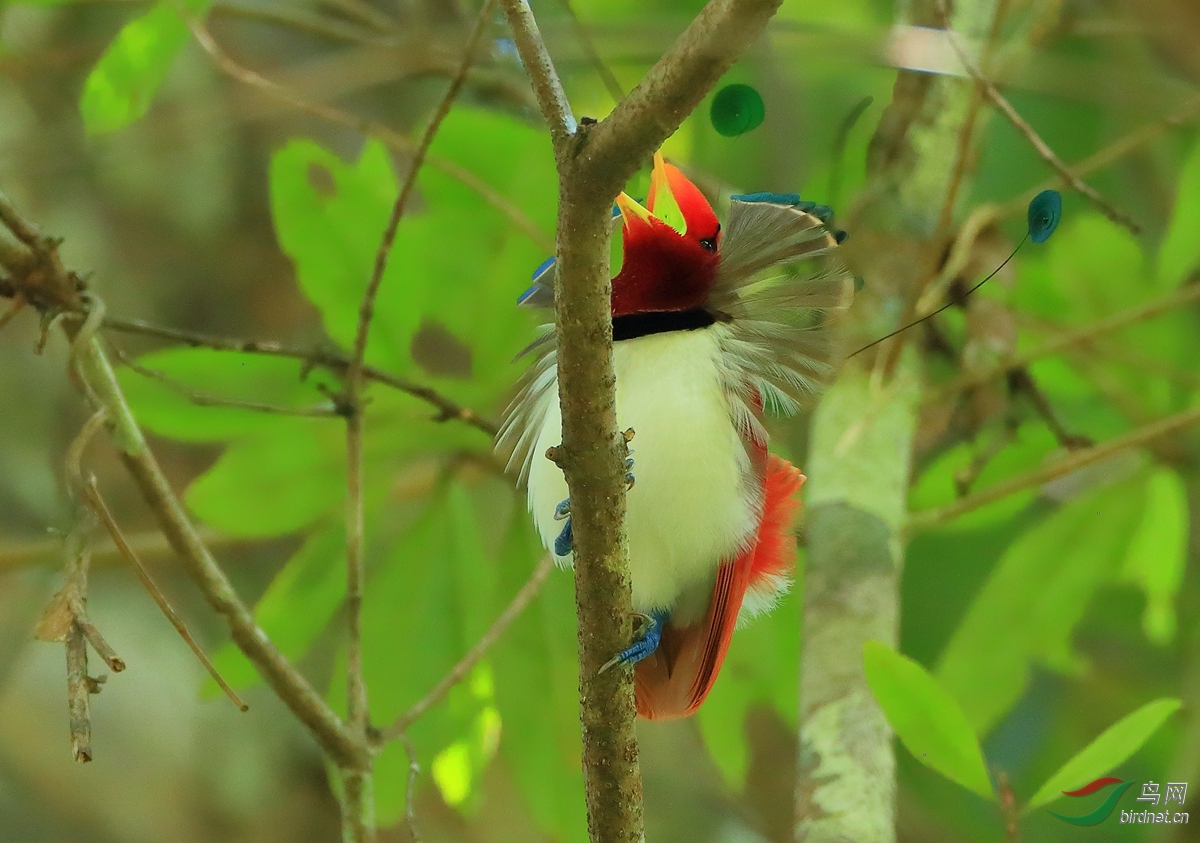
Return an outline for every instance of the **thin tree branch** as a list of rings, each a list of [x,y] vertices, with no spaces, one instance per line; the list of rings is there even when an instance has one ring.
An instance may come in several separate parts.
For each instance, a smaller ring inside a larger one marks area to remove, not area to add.
[[[356,116],[322,103],[310,101],[296,92],[238,63],[221,48],[201,21],[189,13],[185,18],[197,42],[219,69],[235,80],[254,88],[302,112],[375,138],[397,152],[407,155],[413,155],[418,147],[418,143],[382,124]],[[514,204],[475,174],[452,161],[433,155],[425,155],[429,164],[454,179],[458,180],[507,217],[513,225],[546,251],[552,251],[554,247],[538,226]]]
[[[527,0],[502,0],[503,8],[514,36],[514,42],[531,81],[533,89],[549,131],[557,156],[561,157],[565,143],[576,132],[577,124],[556,71]]]
[[[906,538],[950,521],[960,516],[1028,488],[1043,485],[1057,478],[1111,456],[1123,450],[1143,445],[1166,435],[1180,431],[1200,422],[1200,406],[1190,409],[1138,428],[1126,434],[1091,448],[1078,450],[1061,459],[1030,472],[1013,477],[990,488],[941,507],[921,511],[910,515],[904,529]]]
[[[377,297],[403,214],[433,140],[464,84],[492,8],[493,0],[485,0],[468,37],[459,69],[430,120],[410,162],[408,172],[395,201],[376,256],[372,274],[361,299],[356,335],[341,394],[346,422],[347,478],[346,516],[346,559],[347,581],[346,608],[348,636],[347,657],[347,725],[359,739],[366,741],[369,724],[368,693],[363,671],[361,631],[361,614],[365,576],[364,552],[365,520],[363,489],[362,390],[364,360]],[[370,784],[371,767],[369,759],[364,766],[343,767],[343,837],[350,843],[374,840],[373,793]]]
[[[1180,109],[1161,119],[1143,126],[1094,153],[1070,168],[1076,175],[1082,177],[1104,169],[1171,131],[1194,122],[1200,115],[1200,94],[1189,99]],[[1025,214],[1029,202],[1041,191],[1056,186],[1060,181],[1051,178],[1007,202],[998,210],[997,215],[1005,218]]]
[[[581,169],[615,194],[637,170],[697,106],[738,57],[760,36],[783,0],[710,0],[691,23],[628,96],[598,125],[591,128],[579,162]]]
[[[86,610],[91,535],[96,522],[95,516],[82,500],[82,457],[84,449],[105,421],[105,410],[99,409],[87,423],[69,446],[66,460],[68,487],[76,504],[76,517],[63,545],[64,566],[63,585],[48,603],[35,629],[35,636],[39,640],[64,643],[66,657],[69,728],[73,756],[80,764],[92,761],[90,711],[90,694],[98,692],[99,682],[88,675],[87,645],[89,641],[114,672],[121,672],[126,666],[87,619]]]
[[[393,740],[402,739],[409,727],[428,711],[442,700],[451,689],[465,678],[509,627],[525,610],[537,595],[554,566],[550,555],[545,555],[530,577],[480,639],[460,660],[429,692],[398,717],[390,726],[378,732],[372,742],[376,746],[381,746]]]
[[[212,395],[206,393],[195,391],[161,371],[145,366],[118,350],[116,354],[119,361],[133,371],[146,377],[162,383],[197,406],[208,407],[230,407],[269,414],[308,417],[333,417],[338,415],[336,408],[331,405],[295,408]]]
[[[559,0],[561,4],[571,19],[576,36],[585,54],[616,104],[625,96],[624,90],[597,50],[594,42],[572,5],[570,0]]]
[[[21,541],[0,546],[0,576],[9,572],[45,563],[51,555],[61,551],[62,538],[52,536],[44,539]],[[161,532],[154,530],[134,534],[128,537],[129,544],[142,556],[174,556],[172,549]],[[121,553],[110,540],[92,548],[92,565],[109,564],[121,558]],[[204,541],[210,545],[240,541],[221,536],[210,530],[202,530],[201,534]]]
[[[989,79],[976,68],[957,39],[957,34],[948,26],[946,30],[947,40],[969,74],[983,90],[985,95],[1027,140],[1043,160],[1057,172],[1064,182],[1083,195],[1099,210],[1112,221],[1125,227],[1135,234],[1141,234],[1140,226],[1126,214],[1118,209],[1072,171],[1016,110]],[[946,0],[938,0],[943,14],[948,16]]]
[[[275,342],[217,336],[154,325],[146,322],[105,317],[103,327],[108,330],[153,337],[180,342],[192,347],[201,347],[221,351],[284,357],[303,361],[312,366],[319,366],[344,375],[350,363],[350,358],[342,353],[325,349],[294,347]],[[459,420],[476,428],[493,437],[498,429],[495,423],[482,417],[470,408],[460,405],[430,388],[391,374],[376,367],[364,364],[361,370],[363,378],[391,387],[426,402],[438,410],[436,421]]]
[[[210,675],[232,702],[244,713],[250,708],[227,683],[191,634],[185,623],[171,605],[157,585],[125,537],[118,523],[101,495],[94,475],[88,477],[85,489],[91,507],[107,530],[115,546],[132,567],[139,580],[159,608]]]
[[[485,0],[466,41],[463,58],[459,69],[430,120],[411,160],[408,173],[393,206],[380,246],[376,255],[373,272],[361,302],[357,332],[347,378],[355,389],[360,380],[370,326],[373,318],[375,301],[404,211],[434,138],[462,88],[475,57],[475,53],[495,0]]]
[[[1139,307],[1118,313],[1070,331],[1065,331],[1049,340],[1022,353],[1018,353],[984,370],[966,373],[940,389],[930,394],[925,403],[936,403],[946,400],[957,393],[978,387],[995,378],[1025,367],[1036,361],[1089,341],[1101,335],[1124,328],[1141,321],[1200,300],[1200,283],[1190,283],[1166,296]]]
[[[406,825],[410,836],[410,843],[423,843],[416,822],[414,797],[417,778],[421,772],[415,748],[411,740],[406,733],[402,733],[399,738],[405,749],[409,764],[405,796]]]
[[[259,627],[197,532],[150,450],[126,400],[98,337],[84,332],[85,325],[95,328],[94,320],[66,319],[59,322],[72,346],[72,356],[87,391],[107,412],[109,436],[162,530],[210,605],[225,619],[233,639],[279,697],[336,763],[352,767],[369,753],[364,742],[349,734],[335,713],[295,667],[279,651]],[[26,255],[0,254],[0,266],[7,270],[16,290],[45,314],[85,312],[81,280],[62,266],[55,239],[43,237],[19,216],[10,202],[0,194],[0,220],[27,245]]]
[[[782,0],[712,0],[627,98],[602,122],[576,125],[532,15],[525,0],[503,0],[503,6],[554,144],[560,186],[555,297],[558,388],[563,420],[562,447],[553,449],[556,463],[563,469],[571,497],[574,565],[580,658],[580,690],[584,772],[590,836],[594,843],[639,843],[645,838],[631,671],[600,671],[600,667],[630,642],[633,632],[629,567],[621,537],[625,511],[625,467],[627,440],[617,431],[610,306],[611,202],[627,180],[680,124],[739,55],[759,35]]]

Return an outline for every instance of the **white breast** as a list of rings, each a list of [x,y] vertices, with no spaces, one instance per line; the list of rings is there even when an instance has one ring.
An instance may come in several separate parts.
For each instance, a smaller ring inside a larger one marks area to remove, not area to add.
[[[750,457],[735,427],[722,385],[721,324],[702,329],[661,333],[619,342],[614,347],[618,425],[636,431],[632,444],[636,483],[627,496],[627,527],[634,609],[645,613],[658,608],[673,610],[678,621],[704,611],[717,566],[743,548],[753,535],[761,509],[761,493],[751,481]],[[553,519],[554,506],[569,495],[563,474],[542,454],[561,441],[561,419],[556,386],[546,393],[545,421],[534,449],[528,484],[530,508],[547,549],[551,547],[563,524]]]

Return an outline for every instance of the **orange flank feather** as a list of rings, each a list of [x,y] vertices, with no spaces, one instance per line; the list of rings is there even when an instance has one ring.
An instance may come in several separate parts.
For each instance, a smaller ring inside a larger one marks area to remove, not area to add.
[[[664,625],[660,645],[654,653],[635,665],[635,684],[638,715],[648,719],[674,719],[690,716],[701,704],[709,693],[721,668],[747,589],[777,581],[792,567],[795,551],[795,538],[790,529],[792,517],[799,503],[794,497],[805,479],[798,469],[782,458],[771,454],[768,458],[764,482],[764,507],[754,544],[735,559],[720,566],[705,619],[684,628],[673,627],[669,619]]]

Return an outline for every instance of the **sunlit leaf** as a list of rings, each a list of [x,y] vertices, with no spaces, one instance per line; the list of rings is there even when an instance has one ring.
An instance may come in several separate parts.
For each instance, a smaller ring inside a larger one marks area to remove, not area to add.
[[[194,442],[222,441],[267,431],[278,425],[281,417],[251,409],[227,406],[203,406],[192,400],[184,390],[201,399],[223,398],[294,409],[328,405],[329,401],[317,388],[318,384],[333,384],[332,378],[322,372],[312,372],[302,380],[304,362],[285,358],[223,352],[202,348],[176,348],[141,356],[137,363],[171,378],[170,384],[128,368],[118,370],[122,387],[141,424],[153,432],[179,440]]]
[[[1164,467],[1156,470],[1147,480],[1142,497],[1144,504],[1142,517],[1132,536],[1125,559],[1122,576],[1142,588],[1146,596],[1146,605],[1143,615],[1143,628],[1148,639],[1158,644],[1167,644],[1174,637],[1176,625],[1174,601],[1182,584],[1186,565],[1189,518],[1186,489],[1183,479],[1173,470]]]
[[[299,286],[320,311],[327,333],[344,348],[352,348],[357,328],[360,302],[373,270],[374,263],[398,188],[388,153],[380,141],[368,140],[357,162],[351,165],[312,141],[294,140],[273,155],[270,170],[271,204],[277,236],[282,247],[295,264]],[[390,262],[383,279],[376,321],[372,325],[373,348],[386,349],[376,359],[394,367],[406,347],[407,337],[418,325],[419,315],[403,298],[413,295],[413,285],[401,286],[396,262]]]
[[[1114,577],[1140,513],[1140,502],[1119,484],[1072,500],[1012,542],[943,652],[936,672],[940,683],[956,698],[976,732],[985,735],[1019,698],[1024,689],[1033,662],[1071,673],[1081,669],[1081,660],[1072,652],[1070,635],[1098,587]]]
[[[193,483],[186,494],[187,505],[206,523],[231,536],[277,536],[302,529],[340,505],[344,498],[345,478],[344,434],[335,420],[324,419],[284,418],[267,434],[241,440],[225,451],[215,465]]]
[[[1158,257],[1158,289],[1163,292],[1179,286],[1200,263],[1200,238],[1195,237],[1200,228],[1200,142],[1196,142],[1178,178],[1176,200],[1169,227],[1161,245]]]
[[[189,38],[188,26],[171,1],[163,0],[148,11],[126,24],[106,50],[85,81],[80,101],[80,111],[88,134],[98,134],[115,131],[142,117],[149,108],[154,96],[176,57]],[[182,0],[184,6],[200,18],[206,13],[212,0]]]
[[[994,799],[994,794],[979,743],[969,722],[953,697],[918,663],[900,654],[881,642],[868,640],[863,649],[863,664],[869,686],[894,731],[916,759],[969,790],[988,799]]]
[[[431,774],[445,802],[461,811],[470,812],[478,807],[482,775],[498,749],[501,730],[501,719],[494,705],[494,693],[490,668],[486,662],[477,665],[463,686],[480,709],[462,737],[436,755],[431,766]]]
[[[1172,698],[1161,698],[1145,705],[1118,721],[1063,765],[1037,792],[1028,803],[1027,811],[1045,805],[1060,797],[1064,791],[1073,790],[1107,773],[1122,763],[1141,748],[1169,717],[1181,707],[1183,701]]]

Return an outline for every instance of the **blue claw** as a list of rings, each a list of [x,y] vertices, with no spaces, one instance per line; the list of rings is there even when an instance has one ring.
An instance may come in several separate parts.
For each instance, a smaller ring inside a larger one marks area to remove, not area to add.
[[[570,518],[570,499],[568,498],[556,505],[553,516],[555,520],[566,521],[560,533],[554,541],[554,554],[563,558],[572,552],[573,543],[572,526]],[[628,489],[633,488],[635,480],[632,470],[634,463],[633,457],[627,457],[625,461],[626,472],[625,479]],[[627,438],[631,438],[631,434],[626,434]]]
[[[568,518],[559,535],[554,542],[554,551],[557,556],[564,557],[568,555],[572,552],[572,528],[570,519]]]
[[[663,627],[668,617],[667,611],[656,610],[647,617],[648,621],[640,639],[633,644],[616,655],[600,669],[601,673],[618,664],[627,665],[633,665],[652,655],[658,648],[661,641]]]

